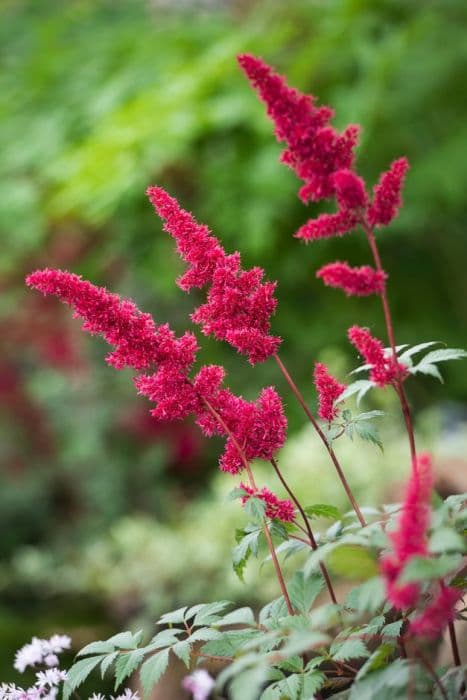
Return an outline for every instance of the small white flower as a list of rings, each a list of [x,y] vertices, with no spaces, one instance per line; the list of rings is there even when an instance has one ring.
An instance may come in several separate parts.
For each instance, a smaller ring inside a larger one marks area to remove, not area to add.
[[[133,692],[130,688],[126,688],[121,694],[115,697],[111,696],[111,700],[140,700],[139,695],[137,692]]]
[[[89,698],[89,700],[105,700],[105,696],[103,694],[99,693],[93,693]]]
[[[50,649],[50,652],[58,654],[71,647],[71,638],[66,635],[61,635],[55,634],[49,639],[47,643]]]
[[[43,651],[42,640],[34,637],[31,642],[23,646],[22,648],[18,650],[15,657],[14,668],[21,673],[29,666],[33,666],[43,661]]]
[[[44,671],[38,672],[36,675],[37,680],[35,685],[43,687],[47,686],[51,687],[59,685],[61,682],[65,681],[67,677],[67,673],[57,668],[51,668]]]
[[[185,677],[182,683],[182,687],[186,690],[190,691],[193,695],[193,700],[207,700],[215,684],[214,680],[207,671],[203,669],[199,669],[194,671],[191,675]]]
[[[58,656],[55,654],[51,653],[46,655],[44,659],[44,663],[49,667],[54,667],[58,666],[59,662]]]

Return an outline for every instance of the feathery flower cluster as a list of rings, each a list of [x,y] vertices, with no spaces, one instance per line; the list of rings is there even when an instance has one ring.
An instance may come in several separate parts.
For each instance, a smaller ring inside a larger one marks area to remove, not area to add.
[[[27,644],[18,650],[15,657],[14,668],[22,674],[29,667],[46,666],[45,670],[36,672],[36,680],[34,685],[26,689],[14,684],[0,684],[0,700],[56,700],[58,693],[58,686],[67,679],[67,673],[58,668],[59,659],[57,655],[71,647],[71,639],[65,635],[54,635],[48,640],[40,639],[35,637]]]
[[[265,512],[266,517],[273,519],[277,519],[283,522],[293,522],[295,518],[295,509],[293,503],[289,500],[281,500],[265,486],[261,490],[257,490],[241,482],[240,488],[244,490],[248,495],[243,496],[241,500],[243,505],[251,496],[257,498],[263,501],[266,507]]]
[[[409,628],[409,633],[415,636],[424,637],[430,639],[437,639],[448,623],[454,620],[456,603],[462,596],[462,591],[456,588],[447,586],[443,586],[428,606],[424,609],[422,613],[411,621]]]
[[[58,659],[57,655],[70,648],[71,644],[71,639],[66,635],[59,635],[55,634],[48,640],[41,639],[34,637],[31,642],[25,645],[17,651],[15,658],[14,667],[18,672],[23,673],[28,666],[32,667],[43,664],[49,667],[54,667],[58,665]]]
[[[346,388],[344,384],[342,384],[330,374],[326,365],[322,363],[315,363],[314,374],[314,382],[318,395],[319,405],[318,414],[321,419],[330,422],[336,418],[339,412],[338,408],[335,405],[336,400],[339,398]]]
[[[345,292],[347,296],[367,296],[373,294],[381,294],[384,289],[387,274],[382,271],[376,270],[368,266],[352,267],[345,262],[336,261],[325,265],[317,271],[316,276],[322,279],[325,285],[341,289]]]
[[[207,700],[215,685],[215,681],[205,669],[197,669],[183,679],[182,686],[184,689],[192,693],[193,700]]]
[[[275,133],[278,140],[286,143],[287,148],[282,155],[282,161],[293,169],[306,184],[300,189],[300,197],[305,202],[311,200],[315,201],[332,196],[336,190],[336,184],[333,177],[338,170],[351,168],[354,158],[354,149],[357,143],[359,130],[358,126],[350,125],[341,135],[328,124],[335,113],[327,106],[315,107],[314,98],[288,86],[286,80],[260,59],[252,55],[244,54],[238,57],[238,62],[255,90],[266,105],[268,114],[275,125]]]
[[[197,350],[197,345],[193,334],[187,333],[181,338],[177,340],[167,324],[156,326],[151,316],[138,310],[134,303],[93,284],[70,272],[53,269],[36,270],[26,278],[27,285],[36,289],[46,295],[54,295],[74,309],[74,316],[84,320],[83,329],[89,333],[102,335],[109,344],[115,346],[115,350],[106,357],[108,363],[118,369],[128,367],[140,370],[169,360],[172,364],[191,365]]]
[[[406,366],[394,359],[393,354],[386,354],[383,344],[378,339],[373,337],[368,330],[357,326],[352,326],[348,332],[348,337],[350,341],[363,357],[368,365],[370,365],[369,377],[378,387],[383,387],[394,382],[398,377],[404,379],[407,375],[407,370]]]
[[[405,609],[413,605],[417,602],[420,592],[420,586],[418,582],[399,584],[398,579],[407,563],[415,556],[426,556],[428,552],[427,532],[429,527],[431,511],[430,504],[433,482],[431,458],[429,454],[423,453],[418,456],[416,466],[410,478],[397,529],[390,534],[392,552],[381,559],[381,571],[386,581],[388,597],[393,605],[399,609]]]
[[[184,291],[210,284],[206,303],[197,308],[192,316],[192,320],[201,326],[203,333],[227,342],[239,352],[248,356],[251,365],[263,361],[275,353],[281,343],[280,338],[270,335],[270,319],[276,308],[277,302],[274,296],[276,282],[262,282],[265,273],[259,266],[246,271],[241,268],[240,253],[228,255],[217,239],[211,235],[208,227],[198,223],[190,213],[182,209],[176,200],[160,187],[149,187],[147,193],[158,214],[165,222],[164,229],[175,239],[178,251],[183,260],[189,264],[189,268],[177,282]]]
[[[368,222],[372,227],[387,225],[395,218],[402,203],[401,193],[406,173],[409,167],[408,160],[404,157],[394,161],[391,165],[390,169],[382,174],[377,185],[374,188],[374,195],[373,200],[367,212]]]
[[[46,294],[53,294],[74,308],[76,315],[84,320],[84,330],[100,335],[117,348],[107,360],[117,368],[128,366],[137,370],[156,366],[156,371],[151,374],[138,374],[134,380],[139,393],[148,397],[157,406],[150,412],[157,420],[178,420],[194,413],[198,424],[206,435],[220,434],[228,437],[220,463],[221,470],[236,474],[244,467],[236,444],[228,434],[233,434],[248,460],[258,458],[269,460],[285,441],[286,421],[280,397],[272,387],[264,389],[256,402],[249,402],[221,387],[226,372],[220,366],[203,366],[192,381],[189,377],[198,348],[195,336],[188,332],[178,339],[167,324],[156,326],[151,316],[140,312],[133,303],[92,284],[69,272],[47,269],[28,275],[27,284]],[[228,431],[212,415],[207,407],[206,400],[210,402],[221,417]]]

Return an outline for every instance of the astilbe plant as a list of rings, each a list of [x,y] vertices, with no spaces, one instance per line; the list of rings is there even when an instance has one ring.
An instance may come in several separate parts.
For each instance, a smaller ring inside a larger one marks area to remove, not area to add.
[[[193,671],[182,684],[197,699],[228,697],[234,700],[339,698],[459,697],[464,681],[454,621],[460,619],[465,580],[462,570],[465,495],[451,497],[434,507],[432,456],[418,452],[405,384],[411,376],[422,373],[440,378],[437,362],[465,357],[463,350],[433,349],[434,341],[397,347],[387,293],[388,276],[381,261],[375,230],[391,223],[402,204],[401,194],[409,163],[404,157],[393,162],[370,193],[354,166],[359,128],[352,125],[339,134],[330,123],[334,112],[293,88],[258,57],[243,55],[237,60],[266,107],[278,140],[286,144],[281,159],[304,183],[298,193],[304,203],[333,199],[337,208],[303,224],[294,236],[304,242],[364,232],[374,264],[351,267],[346,261],[330,262],[316,272],[325,284],[353,296],[380,296],[389,344],[388,348],[366,328],[353,324],[347,337],[365,363],[355,370],[369,375],[345,385],[322,363],[310,364],[318,399],[318,418],[314,415],[278,353],[283,340],[271,333],[271,319],[276,310],[276,283],[266,280],[262,268],[243,269],[239,252],[227,253],[218,238],[161,187],[148,187],[147,194],[188,268],[177,282],[182,291],[205,288],[206,299],[190,316],[205,335],[229,344],[253,365],[273,360],[319,437],[353,509],[343,515],[332,505],[303,505],[279,467],[277,454],[285,443],[287,425],[283,402],[275,387],[265,387],[254,402],[236,395],[225,384],[225,369],[211,364],[194,371],[199,342],[190,330],[178,338],[166,322],[159,325],[132,303],[67,271],[44,269],[28,275],[28,286],[69,304],[87,332],[101,335],[113,348],[106,361],[116,369],[133,368],[136,390],[150,400],[155,421],[181,420],[191,415],[205,436],[221,435],[226,441],[219,463],[220,470],[242,479],[231,493],[243,506],[248,522],[238,534],[233,554],[234,569],[241,578],[249,556],[259,556],[265,543],[278,580],[280,596],[255,615],[249,607],[230,611],[226,601],[185,607],[160,617],[156,635],[144,645],[139,634],[127,632],[83,648],[63,683],[65,700],[98,665],[104,673],[113,667],[117,687],[139,667],[142,689],[148,694],[166,669],[172,654]],[[400,402],[409,442],[408,481],[404,503],[367,510],[360,508],[333,446],[338,438],[355,435],[382,446],[373,420],[383,414],[380,410],[355,414],[343,404],[355,395],[358,402],[374,388],[394,390]],[[374,573],[339,601],[327,561],[330,554],[351,549],[356,558],[363,552],[374,562]],[[283,498],[255,480],[254,460],[268,461],[285,492]],[[430,650],[446,629],[452,649],[451,668],[435,668]],[[287,582],[279,558],[300,554],[306,558]],[[221,661],[224,668],[214,682],[205,670],[193,667],[210,659]],[[314,533],[316,516],[336,521],[326,533]],[[4,700],[18,700],[15,691],[4,685]],[[316,606],[315,600],[324,586],[328,600]],[[417,363],[412,358],[431,348]]]

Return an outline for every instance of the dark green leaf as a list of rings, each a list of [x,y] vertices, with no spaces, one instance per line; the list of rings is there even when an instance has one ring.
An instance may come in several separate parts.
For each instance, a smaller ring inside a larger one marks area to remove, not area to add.
[[[379,436],[376,426],[371,423],[367,421],[362,420],[355,423],[355,430],[360,438],[366,441],[368,441],[377,446],[383,451],[383,445]]]
[[[312,604],[323,587],[324,581],[320,574],[313,574],[305,578],[304,571],[297,571],[293,576],[287,588],[293,607],[303,614],[307,614]]]
[[[154,686],[159,680],[167,668],[169,656],[169,649],[163,649],[144,662],[140,672],[140,680],[146,697],[148,697]]]
[[[101,655],[90,657],[78,661],[68,670],[67,679],[63,687],[63,696],[64,700],[68,700],[71,694],[77,687],[83,683],[96,666],[102,661],[105,655]]]
[[[145,653],[144,649],[137,649],[126,653],[120,654],[115,664],[115,691],[125,679],[133,673],[143,660]]]

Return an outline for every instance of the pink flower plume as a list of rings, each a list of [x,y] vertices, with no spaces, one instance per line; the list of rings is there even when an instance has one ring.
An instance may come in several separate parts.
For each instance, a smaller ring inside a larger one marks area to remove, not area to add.
[[[455,606],[457,602],[462,596],[462,591],[453,587],[443,586],[428,606],[424,609],[422,613],[412,620],[409,627],[409,634],[430,639],[435,639],[440,636],[447,625],[454,620],[455,614]]]
[[[409,167],[408,160],[404,157],[393,162],[389,170],[381,175],[378,183],[374,188],[374,197],[367,213],[369,225],[373,227],[387,225],[395,218],[402,203],[401,193],[406,173]]]
[[[428,552],[428,529],[430,522],[431,510],[430,505],[433,483],[433,477],[431,459],[430,454],[424,453],[418,456],[416,467],[413,471],[407,486],[406,494],[396,530],[390,534],[392,552],[386,555],[381,561],[381,571],[386,580],[388,596],[392,604],[399,609],[405,609],[416,603],[420,593],[420,585],[416,582],[404,584],[398,584],[398,578],[407,563],[415,556],[426,556]]]
[[[349,329],[348,334],[349,340],[356,348],[370,367],[369,374],[370,378],[377,386],[382,387],[392,383],[399,377],[403,379],[407,376],[407,368],[402,364],[394,360],[393,355],[386,355],[383,344],[378,339],[373,337],[368,330],[357,326],[354,326]]]
[[[347,296],[367,296],[373,294],[381,294],[383,291],[387,274],[381,271],[376,270],[368,266],[352,267],[345,262],[336,261],[325,265],[316,273],[317,277],[322,279],[325,285],[343,290]]]
[[[240,486],[248,495],[243,496],[241,500],[243,505],[250,497],[255,497],[263,501],[266,507],[265,512],[266,517],[273,519],[277,519],[283,522],[292,522],[295,518],[295,508],[293,503],[289,500],[281,500],[265,486],[261,490],[257,490],[247,485],[241,483]]]
[[[318,414],[321,419],[330,422],[337,417],[339,411],[335,406],[335,402],[345,390],[345,385],[337,381],[329,372],[325,364],[321,363],[315,363],[314,374],[314,382],[318,395],[319,405]]]

